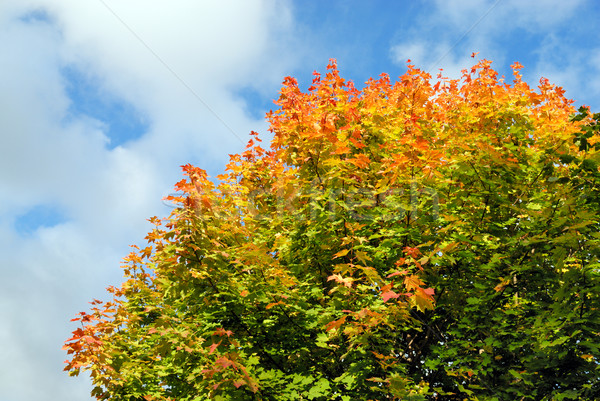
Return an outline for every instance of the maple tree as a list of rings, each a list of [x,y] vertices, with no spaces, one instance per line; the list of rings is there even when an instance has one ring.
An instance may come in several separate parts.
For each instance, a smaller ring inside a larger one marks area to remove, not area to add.
[[[521,79],[519,64],[513,65],[514,81],[506,84],[484,59],[463,73],[462,79],[435,78],[413,66],[393,84],[387,75],[368,81],[362,91],[341,77],[333,59],[323,77],[316,72],[312,86],[303,92],[293,78],[286,78],[274,111],[267,115],[274,138],[267,150],[254,132],[244,153],[232,156],[217,185],[201,169],[188,164],[171,200],[177,205],[168,219],[153,218],[147,247],[136,248],[124,261],[125,283],[108,289],[113,298],[107,302],[93,300],[91,310],[74,318],[82,324],[64,344],[70,358],[65,369],[72,375],[88,370],[95,386],[92,393],[99,399],[124,400],[532,400],[597,399],[600,395],[600,283],[598,259],[600,188],[600,117],[581,107],[578,114],[559,88],[542,79],[536,91]]]

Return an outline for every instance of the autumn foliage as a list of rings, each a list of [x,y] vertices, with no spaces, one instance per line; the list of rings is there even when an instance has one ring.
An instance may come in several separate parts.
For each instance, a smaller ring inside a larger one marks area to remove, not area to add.
[[[286,78],[274,111],[268,114],[273,140],[266,150],[254,132],[244,153],[231,156],[226,172],[214,183],[200,167],[182,166],[186,178],[175,185],[178,194],[168,198],[177,205],[168,219],[151,218],[155,228],[146,236],[148,246],[134,249],[123,265],[125,280],[120,288],[109,288],[110,302],[92,301],[92,309],[73,319],[82,323],[65,345],[69,358],[66,368],[73,376],[87,369],[95,386],[93,393],[100,400],[530,400],[597,399],[600,395],[599,170],[599,115],[592,116],[582,107],[578,115],[562,90],[543,79],[535,90],[521,80],[520,65],[515,63],[513,83],[505,83],[484,59],[457,79],[433,78],[413,66],[393,84],[386,74],[359,89],[340,76],[333,60],[323,76],[317,73],[309,90],[304,93],[293,78]]]

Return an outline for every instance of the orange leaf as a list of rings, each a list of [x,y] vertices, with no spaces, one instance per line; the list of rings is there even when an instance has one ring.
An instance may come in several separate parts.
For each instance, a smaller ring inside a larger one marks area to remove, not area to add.
[[[282,304],[285,304],[281,301],[277,301],[279,302],[269,303],[266,307],[266,309],[270,309],[274,307],[275,306]]]
[[[499,284],[494,287],[494,290],[497,292],[499,292],[503,290],[510,282],[508,279],[503,279]]]
[[[353,164],[357,167],[363,169],[369,166],[369,165],[371,161],[366,155],[362,154],[357,154],[354,158],[350,159],[346,159],[351,163]]]
[[[421,287],[424,283],[423,282],[418,276],[415,275],[405,276],[404,283],[405,285],[408,290],[411,291]]]
[[[365,147],[367,146],[358,141],[354,138],[350,137],[352,138],[349,138],[350,142],[357,148],[360,149]]]
[[[346,317],[347,316],[343,316],[343,317],[337,320],[335,320],[331,322],[326,325],[326,331],[335,330],[339,329],[341,326],[341,325],[345,323]]]
[[[334,152],[331,153],[336,155],[340,154],[345,154],[350,152],[351,150],[351,149],[347,147],[344,143],[340,142],[335,145],[335,149]]]
[[[202,196],[201,199],[201,201],[204,207],[209,208],[211,208],[211,204],[210,199],[206,196]]]

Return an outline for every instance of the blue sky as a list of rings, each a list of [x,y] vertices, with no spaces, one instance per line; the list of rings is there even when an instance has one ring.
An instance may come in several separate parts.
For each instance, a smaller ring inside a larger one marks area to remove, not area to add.
[[[0,401],[79,401],[89,399],[90,383],[85,377],[71,378],[61,372],[66,355],[59,348],[75,327],[69,320],[93,298],[104,298],[104,288],[121,282],[120,260],[129,252],[128,244],[141,244],[149,227],[147,217],[168,215],[170,209],[161,200],[181,178],[180,165],[190,162],[207,170],[213,176],[221,173],[229,155],[242,150],[252,129],[268,136],[264,115],[270,109],[285,76],[294,76],[307,88],[314,70],[324,71],[329,58],[336,58],[342,75],[359,85],[384,72],[395,78],[403,74],[409,57],[417,66],[435,75],[440,67],[452,78],[474,63],[471,53],[490,60],[500,73],[510,78],[510,65],[517,60],[524,65],[523,76],[534,87],[542,76],[565,88],[567,96],[600,112],[600,2],[593,0],[557,0],[271,1],[212,1],[174,0],[170,2],[101,0],[5,0],[0,3],[0,249],[0,371]]]

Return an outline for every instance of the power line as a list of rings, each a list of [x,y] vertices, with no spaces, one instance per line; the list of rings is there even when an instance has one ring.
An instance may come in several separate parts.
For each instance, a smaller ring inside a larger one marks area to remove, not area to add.
[[[440,57],[433,63],[431,65],[428,71],[430,71],[444,59],[463,39],[493,10],[502,0],[496,0],[488,9],[469,29],[463,33],[459,39]]]
[[[204,101],[196,91],[168,65],[140,36],[103,0],[99,0],[110,13],[138,40],[161,64],[185,87],[208,111],[230,132],[243,144],[245,143],[240,137],[209,105],[206,101]]]

